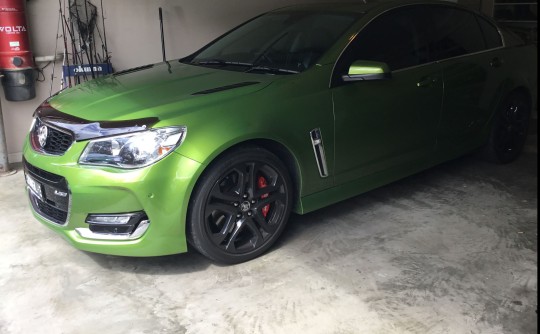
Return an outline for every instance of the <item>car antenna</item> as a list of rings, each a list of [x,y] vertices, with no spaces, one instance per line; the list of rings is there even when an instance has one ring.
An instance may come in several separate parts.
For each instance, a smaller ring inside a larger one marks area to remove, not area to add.
[[[162,9],[163,8],[159,7],[159,14],[160,26],[161,36],[162,52],[163,60],[165,63],[166,59],[165,39],[164,37],[163,18]]]

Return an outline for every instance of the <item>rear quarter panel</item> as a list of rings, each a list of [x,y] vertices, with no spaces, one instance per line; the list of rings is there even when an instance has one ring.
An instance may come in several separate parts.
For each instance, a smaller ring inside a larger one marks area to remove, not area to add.
[[[505,64],[514,75],[510,75],[513,84],[518,87],[523,87],[527,89],[531,96],[533,108],[537,108],[537,100],[538,96],[537,89],[538,86],[537,81],[537,70],[538,57],[537,52],[538,48],[536,43],[527,45],[508,47],[502,50],[505,60]]]
[[[516,90],[522,90],[529,94],[533,110],[537,110],[537,91],[538,87],[537,80],[537,44],[529,44],[527,45],[513,45],[502,48],[499,52],[501,59],[503,59],[504,81],[502,81],[497,92],[498,94],[497,104],[493,106],[491,116],[486,124],[485,132],[486,136],[489,133],[495,112],[506,96]]]

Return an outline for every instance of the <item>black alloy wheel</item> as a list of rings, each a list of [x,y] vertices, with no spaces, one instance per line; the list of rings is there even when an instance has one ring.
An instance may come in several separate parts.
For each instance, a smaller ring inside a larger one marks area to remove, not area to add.
[[[191,200],[188,221],[188,241],[202,254],[215,261],[230,264],[243,262],[255,258],[267,250],[281,234],[290,214],[292,203],[292,191],[290,178],[284,165],[275,155],[261,148],[245,148],[232,151],[213,163],[201,178]]]
[[[487,155],[489,160],[499,163],[508,163],[517,159],[521,152],[525,144],[528,132],[531,109],[528,98],[523,94],[519,92],[514,92],[507,97],[503,102],[498,112],[495,116],[494,124],[487,147]]]

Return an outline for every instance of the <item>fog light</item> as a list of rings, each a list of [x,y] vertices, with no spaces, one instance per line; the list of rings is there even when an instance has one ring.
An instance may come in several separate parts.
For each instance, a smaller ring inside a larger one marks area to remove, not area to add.
[[[131,240],[136,239],[142,236],[149,226],[150,222],[144,212],[138,212],[134,213],[110,214],[91,214],[87,216],[86,221],[89,225],[89,229],[77,228],[76,230],[82,237],[91,239],[114,240]]]
[[[128,224],[133,216],[131,215],[89,215],[86,220],[86,223],[90,224],[117,225],[121,225]]]

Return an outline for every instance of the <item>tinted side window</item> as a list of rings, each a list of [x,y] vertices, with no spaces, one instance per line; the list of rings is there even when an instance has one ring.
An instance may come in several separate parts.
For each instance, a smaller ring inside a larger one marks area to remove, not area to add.
[[[502,40],[497,28],[492,24],[483,18],[477,16],[478,21],[484,37],[487,49],[497,48],[502,46]]]
[[[428,9],[432,22],[431,28],[425,27],[432,32],[430,40],[430,50],[433,60],[439,60],[481,51],[485,49],[485,42],[479,25],[473,13],[463,10],[447,7],[437,6],[433,6]]]
[[[380,16],[366,26],[357,36],[344,53],[338,65],[338,70],[342,73],[346,72],[351,63],[356,60],[369,60],[383,62],[387,63],[392,71],[421,64],[429,60],[427,45],[420,35],[418,26],[425,20],[422,8],[410,6],[391,11]]]

